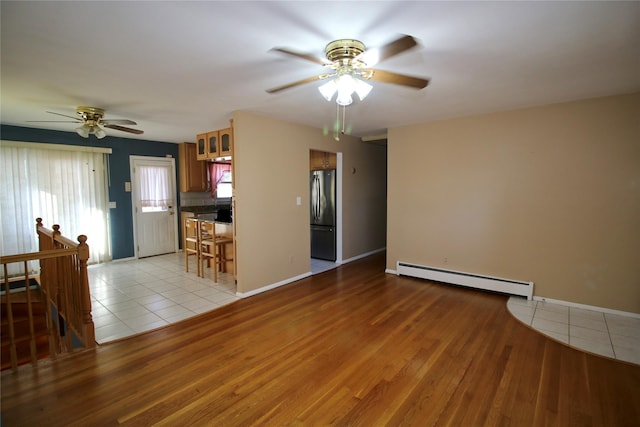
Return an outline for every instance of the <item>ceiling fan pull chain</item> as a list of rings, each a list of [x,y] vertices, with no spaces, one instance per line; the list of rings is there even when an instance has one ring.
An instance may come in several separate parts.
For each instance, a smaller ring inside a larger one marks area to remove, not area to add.
[[[339,134],[340,122],[340,118],[339,113],[340,105],[336,103],[337,108],[336,111],[336,122],[334,128],[334,140],[339,141]]]

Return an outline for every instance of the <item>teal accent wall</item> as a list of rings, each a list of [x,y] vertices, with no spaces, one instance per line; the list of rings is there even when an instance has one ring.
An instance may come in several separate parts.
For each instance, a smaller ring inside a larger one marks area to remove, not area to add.
[[[131,182],[129,158],[130,155],[161,157],[171,156],[176,159],[176,182],[179,189],[178,162],[178,144],[116,137],[111,135],[99,140],[92,135],[87,139],[81,137],[74,132],[66,132],[6,125],[0,125],[0,136],[3,140],[72,145],[111,148],[113,153],[109,157],[109,201],[116,202],[116,208],[110,210],[110,226],[112,255],[113,259],[129,258],[135,256],[131,193],[125,191],[125,182]],[[177,222],[180,215],[175,215]],[[90,239],[90,231],[86,233]]]

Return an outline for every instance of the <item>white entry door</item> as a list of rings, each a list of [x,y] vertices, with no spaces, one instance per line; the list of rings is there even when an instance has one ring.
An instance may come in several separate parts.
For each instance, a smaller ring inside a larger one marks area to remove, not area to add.
[[[177,252],[176,194],[175,159],[137,156],[130,156],[132,183],[132,200],[134,219],[135,240],[138,258]]]

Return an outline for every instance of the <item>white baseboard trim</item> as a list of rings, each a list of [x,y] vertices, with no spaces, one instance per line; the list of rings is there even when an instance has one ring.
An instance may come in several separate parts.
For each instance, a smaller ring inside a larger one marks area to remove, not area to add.
[[[128,261],[137,260],[140,258],[134,257],[121,258],[117,259],[112,259],[111,262],[123,262]]]
[[[571,307],[611,314],[629,317],[636,318],[640,319],[640,313],[629,312],[602,307],[583,304],[566,301],[562,300],[558,300],[540,296],[534,296],[533,300],[541,302],[545,302]]]
[[[378,249],[361,254],[347,259],[342,261],[340,264],[344,264],[352,262],[369,256],[386,250],[386,246]]]
[[[256,295],[281,286],[303,279],[311,276],[311,271],[303,274],[278,282],[259,288],[252,290],[248,292],[236,292],[236,296],[241,298],[245,298]]]
[[[595,311],[629,317],[636,318],[640,318],[640,313],[627,312],[625,311],[610,309],[602,307],[583,304],[566,301],[562,300],[558,300],[540,296],[535,296],[534,294],[533,299],[534,301],[547,302],[555,304]],[[396,275],[398,274],[396,270],[387,268],[384,273]]]
[[[247,292],[236,292],[236,296],[241,298],[245,298],[259,294],[272,289],[306,278],[311,276],[313,274],[311,272],[307,272],[300,275],[275,283]],[[338,266],[344,264],[355,261],[357,260],[386,250],[386,247],[382,247],[384,248],[377,249],[336,263]]]

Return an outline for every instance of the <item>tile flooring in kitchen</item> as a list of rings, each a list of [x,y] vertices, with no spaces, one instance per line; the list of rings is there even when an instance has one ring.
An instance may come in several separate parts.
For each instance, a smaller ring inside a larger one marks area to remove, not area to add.
[[[195,259],[190,259],[190,271],[185,273],[184,256],[182,252],[134,260],[118,261],[89,266],[88,271],[92,302],[92,311],[97,343],[104,343],[154,329],[172,323],[215,309],[239,299],[235,294],[235,282],[231,273],[218,273],[218,283],[214,283],[209,277],[202,278],[197,276]]]
[[[185,273],[184,256],[182,252],[134,260],[118,261],[89,266],[88,271],[92,302],[92,311],[97,343],[104,343],[154,329],[212,310],[237,300],[235,283],[232,275],[228,273],[218,273],[218,283],[212,282],[208,268],[206,278],[197,277],[195,259],[190,259],[190,271]],[[311,259],[312,275],[337,267],[335,263],[321,260]]]
[[[518,319],[529,326],[544,334],[568,345],[588,352],[633,363],[640,364],[640,318],[580,308],[542,301],[529,301],[525,298],[519,297],[510,297],[507,304],[509,311]]]

